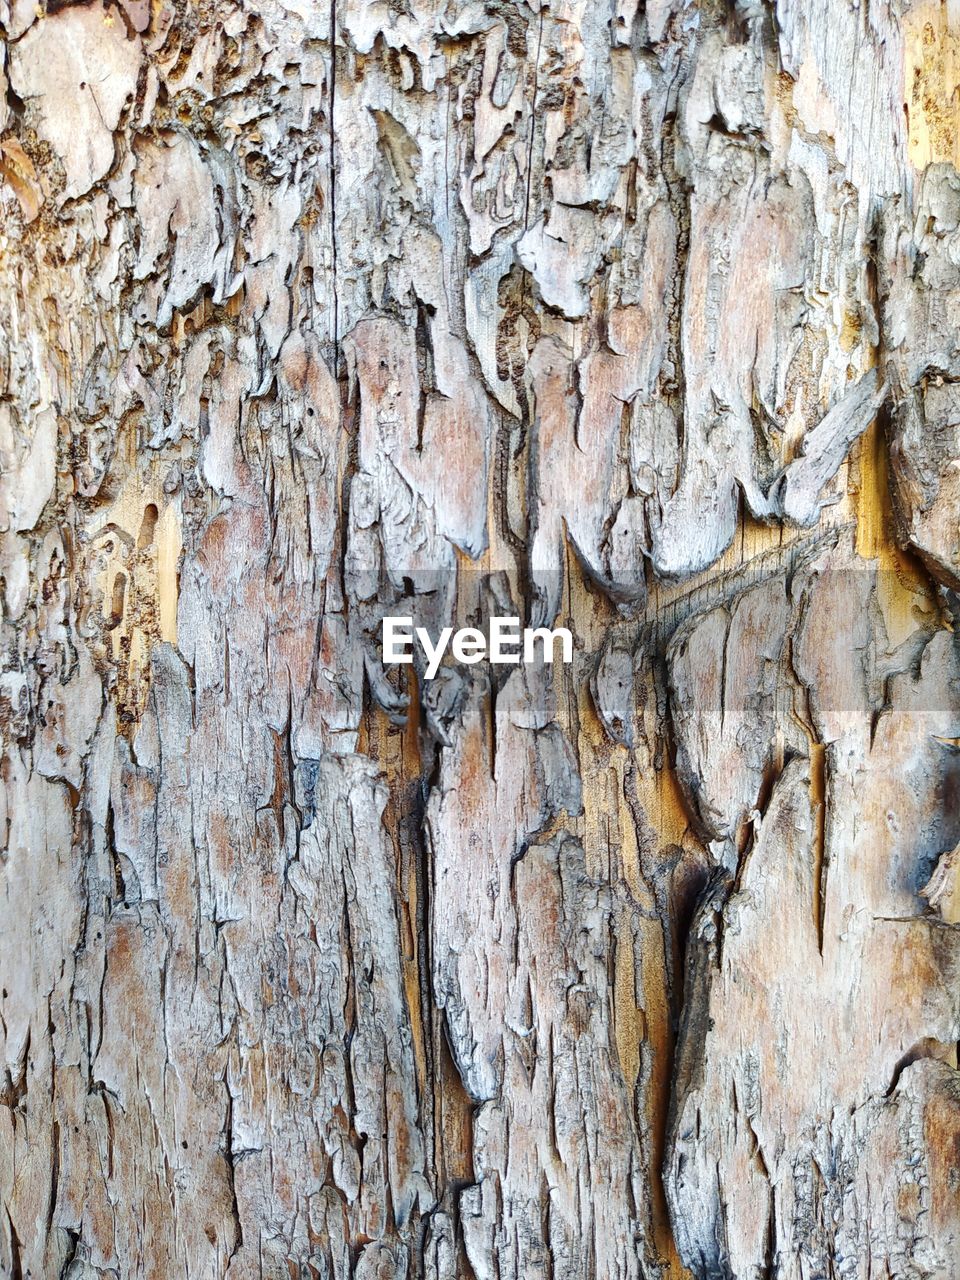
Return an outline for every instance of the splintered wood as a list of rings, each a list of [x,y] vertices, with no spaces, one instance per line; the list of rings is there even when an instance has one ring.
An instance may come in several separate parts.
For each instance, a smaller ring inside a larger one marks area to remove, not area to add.
[[[0,0],[0,581],[3,609],[0,985],[0,1274],[10,1279],[321,1280],[957,1280],[960,1270],[960,654],[954,635],[960,585],[960,13],[954,0],[646,0],[341,0],[240,6],[229,0]],[[574,632],[573,665],[398,667],[383,664],[379,626],[389,614],[435,632],[500,616]]]

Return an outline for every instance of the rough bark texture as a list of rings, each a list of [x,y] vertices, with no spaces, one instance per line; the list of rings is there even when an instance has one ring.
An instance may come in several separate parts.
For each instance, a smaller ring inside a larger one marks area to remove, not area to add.
[[[0,427],[3,609],[0,995],[0,1272],[4,1277],[388,1280],[955,1279],[960,1273],[960,650],[953,635],[960,575],[960,17],[955,0],[404,0],[159,0],[3,1],[0,76]],[[435,628],[509,614],[575,631],[573,667],[384,669],[378,637],[385,613]]]

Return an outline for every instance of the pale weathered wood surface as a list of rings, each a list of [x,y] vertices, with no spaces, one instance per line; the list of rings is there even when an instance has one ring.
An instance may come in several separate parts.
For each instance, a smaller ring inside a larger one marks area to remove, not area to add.
[[[0,915],[0,1271],[3,1277],[386,1280],[955,1279],[960,1275],[960,655],[955,640],[960,549],[960,14],[955,0],[262,0],[1,1],[0,86],[0,398],[3,792]],[[574,630],[574,667],[384,669],[378,644],[385,613],[434,628],[511,614]]]

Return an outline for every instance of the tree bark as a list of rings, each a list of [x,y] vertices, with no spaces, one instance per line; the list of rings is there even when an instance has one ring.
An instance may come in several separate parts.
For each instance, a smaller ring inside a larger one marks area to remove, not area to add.
[[[814,1280],[819,1277],[955,1280],[960,1271],[960,646],[955,638],[960,584],[960,20],[954,0],[525,0],[266,0],[254,10],[229,0],[3,1],[0,76],[3,852],[0,862],[0,1271],[4,1277],[388,1280]],[[385,666],[379,628],[388,614],[437,630],[507,616],[574,632],[572,665]]]

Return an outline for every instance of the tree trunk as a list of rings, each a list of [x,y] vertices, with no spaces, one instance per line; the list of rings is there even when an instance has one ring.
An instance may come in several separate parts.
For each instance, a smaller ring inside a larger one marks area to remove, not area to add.
[[[0,1270],[5,1277],[581,1280],[938,1278],[960,1275],[960,644],[954,639],[960,571],[960,17],[955,0],[524,0],[263,0],[4,2],[0,100],[0,240],[4,797],[0,870]],[[386,615],[439,631],[508,616],[574,633],[574,663],[546,665],[384,664],[379,640]]]

